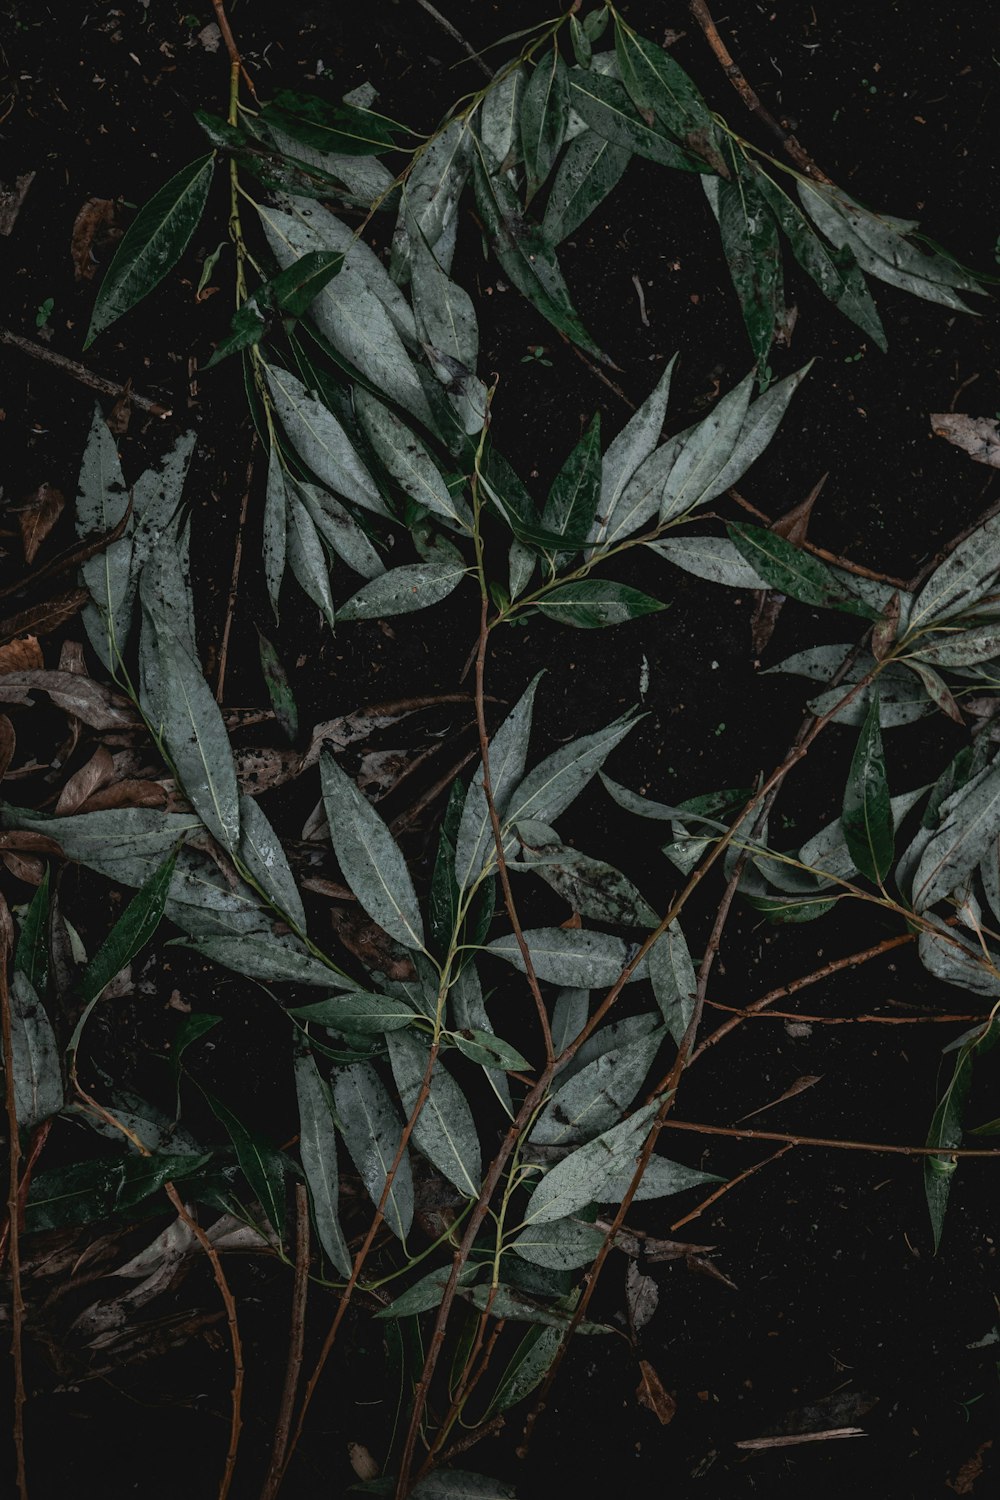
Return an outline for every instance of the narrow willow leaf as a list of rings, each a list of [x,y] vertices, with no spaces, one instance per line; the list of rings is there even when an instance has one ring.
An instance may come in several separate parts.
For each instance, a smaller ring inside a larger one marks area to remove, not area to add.
[[[268,899],[299,933],[305,933],[306,919],[301,897],[282,846],[264,813],[252,797],[243,794],[240,798],[241,829],[238,857]]]
[[[295,1054],[294,1069],[299,1115],[299,1150],[312,1204],[313,1216],[319,1241],[332,1264],[342,1276],[350,1276],[352,1262],[338,1218],[339,1183],[332,1097],[312,1058],[306,1050]]]
[[[878,619],[878,611],[866,603],[853,591],[849,575],[824,563],[768,529],[733,523],[726,528],[740,554],[768,581],[770,587],[804,603],[838,610],[869,619]]]
[[[50,907],[50,877],[47,865],[42,878],[35,891],[20,924],[13,965],[15,970],[23,973],[35,990],[44,995],[47,985],[49,961],[48,948],[48,927]]]
[[[83,619],[95,650],[109,670],[116,670],[128,637],[133,612],[134,594],[132,526],[127,522],[124,534],[82,565],[81,576],[92,597],[97,615],[86,611]],[[97,533],[105,534],[121,525],[128,509],[129,497],[120,466],[116,443],[97,404],[79,472],[76,505],[76,531],[81,538]]]
[[[562,557],[567,560],[587,538],[595,518],[601,482],[600,417],[598,413],[553,480],[541,518],[541,526],[565,539],[569,552]]]
[[[619,183],[631,158],[631,150],[606,139],[589,128],[569,145],[554,179],[547,200],[541,227],[544,238],[554,249],[581,226]]]
[[[419,238],[430,248],[444,271],[449,272],[454,246],[459,202],[468,174],[472,138],[468,122],[456,118],[438,135],[432,139],[416,160],[404,184],[399,219],[393,241],[391,272],[398,282],[407,279],[410,265],[409,253],[412,240]]]
[[[697,577],[729,587],[746,590],[760,590],[768,587],[766,582],[741,555],[731,541],[725,538],[706,536],[671,536],[645,544],[655,553],[674,565]]]
[[[560,1330],[535,1327],[529,1329],[501,1378],[487,1415],[506,1410],[523,1400],[545,1379],[563,1343],[564,1335]]]
[[[530,201],[547,177],[564,142],[568,112],[568,94],[567,71],[556,44],[552,45],[551,53],[540,57],[535,63],[526,85],[520,107],[519,128],[527,181],[526,204]]]
[[[267,982],[287,982],[327,988],[340,972],[310,955],[296,939],[255,933],[250,935],[197,937],[176,940],[193,951],[239,974]],[[169,912],[173,921],[183,914],[174,909]]]
[[[205,1090],[211,1108],[225,1128],[234,1148],[241,1169],[268,1221],[279,1238],[283,1238],[285,1223],[285,1158],[263,1138],[251,1130],[219,1099]]]
[[[479,339],[475,308],[467,292],[448,277],[422,239],[417,239],[412,246],[412,291],[417,330],[436,378],[454,393],[463,431],[474,434],[480,430],[485,403],[485,389],[475,377]]]
[[[314,1022],[342,1034],[346,1033],[377,1034],[401,1028],[411,1024],[417,1018],[413,1008],[404,1000],[358,990],[336,995],[309,1005],[291,1008],[288,1013],[305,1022]]]
[[[304,593],[316,604],[331,627],[335,625],[335,611],[330,582],[330,569],[320,536],[309,512],[293,485],[286,485],[287,524],[286,540],[288,565]]]
[[[517,833],[522,845],[521,861],[510,868],[531,870],[543,879],[581,915],[607,923],[649,928],[657,926],[658,916],[631,881],[618,869],[562,843],[553,829],[537,821],[523,820],[517,826]]]
[[[541,980],[573,988],[607,988],[617,981],[629,957],[629,947],[622,940],[606,934],[575,929],[540,928],[526,930],[523,934],[536,976]],[[504,936],[486,945],[485,951],[505,960],[524,974],[525,964],[519,946],[513,936]],[[644,962],[631,977],[638,980],[647,976]]]
[[[574,307],[557,261],[539,228],[528,223],[509,183],[502,179],[490,177],[477,152],[474,162],[476,197],[489,238],[500,265],[513,283],[548,321],[580,347],[605,363],[607,358],[586,331]]]
[[[550,825],[567,809],[602,766],[610,753],[636,726],[638,719],[620,719],[594,733],[580,737],[561,747],[537,765],[510,795],[504,822],[507,827],[526,819],[534,819]]]
[[[842,823],[844,838],[851,856],[858,869],[870,879],[880,885],[891,866],[894,855],[894,825],[880,731],[879,698],[876,684],[853,757],[844,796]]]
[[[664,423],[673,371],[677,356],[673,355],[654,389],[609,446],[602,460],[600,493],[598,511],[589,539],[596,545],[601,544],[613,522],[618,505],[635,473],[655,449]]]
[[[467,572],[464,562],[450,563],[423,562],[392,568],[373,579],[348,599],[337,611],[340,621],[382,618],[423,609],[440,602],[454,590]]]
[[[619,149],[628,151],[664,166],[687,171],[702,171],[706,169],[665,135],[659,125],[646,119],[639,113],[622,83],[592,70],[585,73],[571,72],[569,76],[571,108],[582,118],[593,133],[600,136]]]
[[[694,1011],[697,987],[695,969],[679,922],[673,921],[649,952],[647,962],[654,995],[670,1034],[677,1045],[681,1045]]]
[[[517,704],[492,737],[489,750],[491,785],[494,804],[501,819],[512,792],[523,778],[530,735],[534,701],[540,678],[540,673],[534,677]],[[484,788],[484,771],[481,763],[474,776],[465,799],[456,840],[455,873],[459,890],[465,890],[472,884],[494,852],[494,838]]]
[[[557,1057],[576,1039],[586,1023],[589,1013],[589,992],[582,989],[566,988],[558,994],[552,1009],[551,1022],[551,1029],[554,1052]]]
[[[29,1132],[62,1109],[64,1098],[63,1084],[56,1038],[44,1007],[30,979],[24,970],[15,967],[10,984],[11,1056],[14,1100],[17,1122],[22,1132]]]
[[[515,166],[520,159],[520,138],[518,126],[527,76],[524,67],[516,66],[505,73],[504,77],[490,88],[480,108],[479,119],[480,140],[496,168]]]
[[[973,665],[991,660],[1000,655],[1000,622],[991,624],[958,626],[946,632],[921,639],[919,655],[912,663],[914,670],[920,671],[920,664],[928,662],[941,667],[950,668]],[[937,702],[941,695],[931,693]],[[933,683],[933,676],[928,682]]]
[[[991,1023],[984,1029],[978,1027],[958,1051],[952,1077],[933,1115],[926,1142],[927,1146],[960,1147],[963,1139],[963,1115],[971,1087],[973,1062],[977,1053],[991,1048],[996,1043],[996,1023]],[[924,1186],[931,1222],[935,1255],[939,1249],[946,1209],[952,1183],[958,1164],[957,1157],[927,1156],[924,1162]]]
[[[330,549],[352,569],[366,579],[376,578],[386,571],[381,558],[358,522],[341,503],[320,487],[303,482],[295,481],[295,492],[305,507],[317,531]]]
[[[987,773],[946,800],[942,807],[944,817],[939,829],[924,849],[913,879],[913,903],[916,912],[922,912],[961,886],[983,857],[997,831],[1000,814],[1000,768],[993,764]]]
[[[274,442],[270,448],[263,523],[263,561],[266,586],[275,620],[279,615],[279,597],[285,569],[287,551],[285,478],[278,445]]]
[[[591,1224],[575,1218],[567,1218],[545,1223],[536,1224],[522,1231],[514,1241],[512,1247],[519,1256],[532,1263],[556,1270],[570,1270],[591,1264],[599,1253],[605,1240],[605,1233]]]
[[[750,172],[738,168],[738,180],[726,181],[716,176],[702,178],[702,184],[719,226],[723,248],[740,305],[744,322],[759,369],[764,370],[776,327],[783,310],[783,281],[777,223]]]
[[[639,1091],[663,1040],[663,1027],[621,1048],[605,1052],[558,1087],[530,1133],[529,1140],[533,1145],[556,1146],[576,1145],[594,1138],[618,1122]]]
[[[302,383],[286,371],[276,366],[269,366],[266,372],[268,385],[280,419],[295,450],[319,479],[331,489],[364,508],[383,516],[388,514],[377,486],[361,460],[343,427],[329,410],[309,394]]]
[[[94,1159],[36,1174],[32,1180],[26,1205],[24,1229],[30,1234],[88,1223],[133,1210],[169,1181],[180,1181],[199,1171],[211,1159],[206,1155],[156,1152],[149,1156],[132,1155],[112,1160]]]
[[[539,599],[537,607],[541,613],[561,624],[578,628],[601,628],[624,623],[666,609],[667,605],[629,586],[606,580],[584,578],[555,588]]]
[[[655,1100],[636,1111],[632,1116],[578,1149],[548,1171],[532,1194],[524,1223],[532,1226],[569,1217],[591,1203],[609,1201],[607,1191],[615,1176],[633,1168],[652,1120],[661,1104]]]
[[[429,1271],[390,1304],[374,1313],[374,1318],[385,1321],[414,1316],[438,1306],[442,1300],[450,1277],[450,1266]],[[457,1286],[469,1286],[483,1270],[482,1265],[468,1262],[460,1271],[457,1280]]]
[[[838,249],[849,247],[862,270],[887,283],[908,291],[921,298],[966,312],[972,311],[952,288],[955,264],[942,257],[917,251],[891,222],[864,209],[840,190],[802,179],[798,185],[799,197],[806,214]]]
[[[386,406],[370,394],[359,389],[355,394],[355,405],[361,426],[384,468],[409,497],[424,508],[444,517],[453,525],[471,532],[472,520],[468,507],[453,495],[438,467],[428,451],[411,430]]]
[[[395,135],[401,128],[381,115],[345,102],[337,105],[315,95],[280,89],[263,109],[264,119],[270,121],[273,117],[287,133],[316,149],[350,155],[377,155],[393,147]]]
[[[791,399],[811,369],[814,360],[810,360],[806,365],[791,375],[771,385],[765,393],[749,405],[731,454],[724,466],[712,479],[710,498],[716,498],[738,482],[769,444],[785,414]],[[862,579],[858,581],[862,586],[870,581]],[[859,587],[858,592],[867,597]]]
[[[567,1329],[572,1315],[571,1310],[542,1302],[524,1292],[520,1286],[500,1284],[495,1287],[485,1285],[475,1286],[462,1297],[481,1311],[489,1311],[489,1315],[498,1319],[536,1323],[545,1327]],[[608,1334],[613,1330],[607,1325],[584,1319],[575,1325],[575,1332],[582,1335]],[[513,1273],[508,1272],[513,1282]],[[495,1493],[487,1489],[486,1494]]]
[[[796,261],[811,278],[825,297],[871,338],[883,352],[887,349],[887,339],[875,305],[861,269],[849,244],[834,253],[822,240],[799,209],[775,182],[759,170],[755,174],[756,185],[788,240]]]
[[[673,1195],[692,1188],[720,1182],[726,1180],[714,1174],[707,1173],[653,1154],[648,1162],[633,1198],[633,1202],[642,1202]],[[630,1186],[634,1172],[634,1165],[613,1171],[604,1184],[605,1201],[611,1203],[620,1202]]]
[[[515,1491],[512,1486],[497,1480],[466,1471],[441,1469],[425,1477],[411,1490],[412,1500],[515,1500]]]
[[[438,1060],[431,1074],[429,1092],[414,1126],[413,1139],[420,1150],[431,1162],[463,1195],[474,1199],[478,1197],[482,1171],[479,1140],[472,1114],[461,1090]],[[386,1036],[389,1056],[403,1107],[408,1116],[413,1112],[420,1094],[430,1055],[430,1048],[410,1032],[397,1031]]]
[[[726,475],[744,427],[755,376],[750,374],[720,401],[702,421],[675,438],[660,451],[673,452],[673,458],[667,470],[659,497],[659,519],[661,524],[709,502],[722,492],[721,481],[729,482]],[[648,466],[653,467],[657,457],[655,453]]]
[[[61,847],[66,857],[125,885],[139,887],[170,854],[178,843],[198,832],[201,823],[194,814],[170,814],[151,809],[126,808],[55,818],[10,804],[0,803],[0,827],[7,829],[26,829],[49,836]]]
[[[422,948],[424,939],[422,919],[412,881],[402,855],[384,822],[351,778],[343,772],[329,753],[323,752],[321,759],[322,794],[335,854],[345,878],[365,911],[386,932],[407,948]]]
[[[487,1068],[509,1071],[530,1071],[530,1064],[516,1048],[496,1037],[492,1031],[466,1030],[451,1032],[451,1038],[457,1049],[472,1060]]]
[[[630,96],[641,111],[652,111],[675,137],[684,143],[689,137],[710,136],[715,128],[708,107],[688,75],[664,49],[628,29],[616,18],[615,47],[622,78]]]
[[[1000,568],[1000,515],[988,519],[957,547],[947,557],[933,572],[914,599],[909,622],[909,632],[922,631],[938,620],[950,617],[972,608],[985,593]]]
[[[171,178],[142,208],[119,245],[98,292],[84,346],[88,348],[97,335],[154,289],[179,260],[191,239],[203,212],[212,178],[215,156],[214,152],[195,161]]]
[[[333,1092],[339,1125],[350,1155],[374,1204],[379,1202],[401,1138],[401,1127],[395,1107],[374,1069],[368,1063],[357,1063],[334,1071]],[[405,1151],[394,1176],[385,1208],[385,1219],[391,1230],[402,1241],[408,1234],[413,1214],[413,1184],[409,1159]]]
[[[282,662],[273,643],[258,630],[259,653],[262,672],[274,715],[290,742],[294,742],[298,736],[298,713],[293,691]]]

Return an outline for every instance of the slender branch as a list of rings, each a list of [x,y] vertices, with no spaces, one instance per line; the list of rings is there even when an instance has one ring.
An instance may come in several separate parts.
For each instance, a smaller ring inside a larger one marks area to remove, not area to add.
[[[252,430],[250,449],[246,471],[244,490],[234,548],[233,566],[226,606],[226,613],[219,651],[219,662],[215,696],[217,702],[221,705],[224,695],[230,633],[236,605],[241,564],[243,536],[247,518],[256,449],[256,432]]]
[[[34,341],[5,329],[0,329],[0,343],[17,349],[30,357],[45,363],[89,388],[107,396],[119,398],[125,394],[135,407],[161,419],[169,417],[173,410],[134,392],[130,387],[101,376],[82,365]]]
[[[727,1181],[709,1195],[695,1208],[670,1226],[671,1234],[696,1219],[723,1196],[759,1171],[775,1162],[794,1148],[794,1143],[789,1142],[780,1147],[778,1151],[756,1163],[735,1177]]]
[[[274,1500],[281,1478],[281,1473],[287,1451],[295,1398],[302,1365],[309,1278],[310,1236],[308,1190],[301,1182],[295,1189],[296,1217],[296,1260],[292,1296],[288,1351],[285,1375],[276,1424],[269,1468],[261,1494],[261,1500]]]
[[[952,1147],[914,1146],[880,1142],[870,1142],[810,1136],[746,1128],[717,1126],[666,1118],[662,1127],[705,1135],[721,1136],[739,1139],[753,1139],[787,1143],[788,1145],[883,1154],[903,1155],[908,1157],[979,1158],[1000,1160],[1000,1149]]]
[[[417,0],[417,3],[466,54],[484,76],[492,81],[492,73],[479,55],[451,22],[428,0]]]
[[[243,63],[240,52],[225,11],[223,0],[212,0],[217,23],[230,59],[231,70],[236,77],[241,76],[255,99],[257,98],[253,83]]]
[[[13,926],[6,900],[0,893],[0,1024],[5,1082],[5,1098],[8,1132],[8,1173],[7,1200],[12,1307],[11,1318],[11,1344],[14,1379],[14,1411],[13,1432],[16,1462],[16,1481],[19,1500],[28,1500],[24,1437],[24,1408],[26,1401],[23,1359],[24,1306],[21,1278],[19,1210],[19,1172],[21,1153],[16,1101],[12,1014],[7,965],[13,950]]]

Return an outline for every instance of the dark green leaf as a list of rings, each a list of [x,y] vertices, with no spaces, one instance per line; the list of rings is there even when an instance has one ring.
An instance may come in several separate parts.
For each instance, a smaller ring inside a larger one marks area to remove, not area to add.
[[[376,155],[394,146],[394,135],[400,128],[383,116],[345,104],[335,105],[317,96],[282,89],[276,92],[273,103],[265,106],[262,112],[264,123],[273,125],[297,141],[322,151],[345,155]]]
[[[601,485],[600,413],[597,413],[553,480],[541,518],[542,527],[564,539],[568,551],[557,558],[557,566],[563,565],[587,539],[594,521]]]
[[[206,1090],[205,1094],[212,1109],[228,1133],[244,1175],[267,1218],[279,1238],[283,1238],[285,1222],[285,1179],[286,1159],[268,1142],[247,1127],[223,1102]]]
[[[992,1022],[984,1029],[978,1026],[958,1051],[951,1080],[936,1108],[929,1129],[926,1144],[933,1147],[961,1147],[963,1135],[963,1115],[971,1087],[973,1062],[977,1052],[991,1049],[996,1040],[996,1022]],[[939,1248],[945,1214],[952,1183],[958,1164],[957,1157],[929,1156],[924,1161],[924,1186],[931,1221],[935,1254]]]
[[[846,574],[829,566],[768,529],[736,523],[727,526],[728,534],[740,552],[760,576],[766,579],[770,587],[804,603],[839,610],[871,620],[880,618],[879,611],[866,603],[853,592]]]
[[[315,1003],[290,1009],[289,1013],[302,1021],[318,1023],[339,1033],[383,1033],[409,1025],[416,1019],[413,1009],[405,1001],[363,991],[352,991]]]
[[[554,44],[550,53],[535,63],[523,95],[519,122],[521,142],[527,177],[527,204],[545,180],[563,144],[568,116],[568,94],[567,71],[557,48]]]
[[[441,958],[447,953],[458,920],[459,904],[459,891],[456,878],[456,844],[466,793],[462,781],[456,778],[451,788],[442,823],[431,883],[429,910],[429,923],[434,942]]]
[[[327,1256],[342,1276],[350,1276],[352,1261],[338,1219],[339,1186],[333,1104],[329,1089],[308,1052],[298,1051],[294,1059],[295,1080],[299,1114],[299,1150],[311,1200],[318,1238]]]
[[[339,1125],[349,1152],[373,1203],[378,1204],[399,1146],[401,1127],[396,1109],[378,1075],[368,1062],[359,1062],[334,1071],[333,1090]],[[401,1241],[409,1232],[414,1206],[412,1173],[409,1158],[404,1150],[394,1176],[384,1210],[386,1224]]]
[[[778,320],[783,310],[783,288],[777,224],[752,175],[740,168],[737,180],[727,182],[718,177],[705,177],[702,182],[718,222],[723,246],[749,338],[760,370],[764,370]]]
[[[114,1159],[91,1160],[37,1175],[32,1180],[25,1213],[25,1231],[31,1233],[89,1223],[131,1210],[170,1181],[178,1181],[195,1173],[211,1159],[208,1155],[155,1153],[149,1157],[135,1155]]]
[[[894,826],[880,728],[879,697],[877,683],[873,688],[871,705],[864,721],[854,753],[844,797],[842,821],[843,834],[852,859],[859,870],[880,885],[891,866],[894,855]]]
[[[537,607],[546,616],[562,624],[582,628],[599,628],[624,623],[664,609],[668,606],[629,586],[609,581],[585,578],[559,586],[546,594],[538,601]]]
[[[624,149],[664,166],[687,171],[708,171],[665,135],[659,125],[644,118],[637,111],[624,86],[618,81],[591,70],[583,74],[570,73],[570,104],[592,131],[620,149]]]
[[[21,925],[14,957],[14,969],[24,974],[37,992],[45,993],[48,972],[49,870],[47,866],[33,896]]]
[[[546,240],[554,249],[583,224],[620,181],[631,158],[631,151],[606,139],[590,128],[569,144],[547,198],[541,231]]]
[[[271,641],[258,630],[259,653],[262,672],[276,719],[290,741],[294,742],[298,735],[298,712],[292,688],[278,653]]]
[[[412,880],[402,855],[386,825],[365,796],[328,753],[324,752],[321,759],[322,792],[335,854],[345,878],[364,909],[387,933],[408,948],[421,948],[423,944],[423,924]]]
[[[213,153],[190,164],[168,181],[142,208],[121,242],[98,292],[84,346],[88,348],[97,335],[154,289],[180,258],[187,246],[201,217],[211,182],[215,159]]]
[[[28,976],[23,970],[15,968],[10,982],[10,1012],[13,1088],[16,1117],[21,1131],[28,1132],[61,1109],[64,1101],[63,1083],[55,1034],[44,1007]]]
[[[688,142],[688,137],[713,136],[715,128],[710,111],[689,76],[664,49],[627,28],[616,18],[615,48],[623,81],[629,94],[641,112],[652,111],[679,141]]]

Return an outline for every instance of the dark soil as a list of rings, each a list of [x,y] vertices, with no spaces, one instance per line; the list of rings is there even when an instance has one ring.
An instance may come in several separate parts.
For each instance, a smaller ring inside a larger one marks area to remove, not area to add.
[[[637,1403],[638,1359],[625,1338],[577,1339],[523,1461],[519,1413],[463,1462],[516,1483],[521,1497],[690,1494],[713,1500],[826,1493],[904,1497],[994,1493],[1000,1469],[998,1198],[994,1164],[967,1163],[958,1175],[940,1254],[933,1256],[919,1164],[901,1156],[796,1147],[726,1195],[675,1236],[715,1248],[711,1263],[732,1285],[680,1261],[650,1266],[661,1300],[638,1345],[678,1404],[668,1427]],[[865,203],[913,219],[969,266],[994,271],[999,229],[995,133],[1000,67],[994,8],[792,1],[778,8],[746,4],[716,18],[749,79],[832,178]],[[225,111],[227,60],[197,39],[212,14],[163,1],[82,8],[5,2],[2,179],[37,173],[5,249],[3,325],[78,360],[97,283],[75,280],[68,247],[75,214],[90,196],[141,202],[204,147],[192,110]],[[792,508],[829,471],[810,535],[833,552],[905,578],[987,505],[988,472],[929,435],[928,413],[951,407],[992,417],[1000,410],[997,316],[964,317],[879,285],[876,294],[891,345],[883,357],[787,264],[787,296],[800,312],[790,349],[775,351],[778,376],[817,358],[783,431],[745,484],[750,499],[773,518]],[[499,642],[488,671],[497,715],[545,665],[535,744],[539,755],[634,706],[647,662],[646,717],[608,768],[619,779],[664,801],[752,781],[779,761],[798,728],[805,694],[799,679],[761,676],[749,642],[753,601],[631,555],[616,575],[671,602],[668,613],[612,632],[572,632],[538,619]],[[115,1497],[214,1496],[225,1442],[230,1368],[223,1324],[195,1330],[182,1346],[108,1370],[72,1349],[71,1312],[93,1298],[77,1272],[29,1327],[27,1443],[33,1500],[63,1495],[69,1482]],[[680,350],[670,419],[678,430],[745,374],[751,360],[717,234],[698,183],[640,162],[560,257],[584,322],[621,368],[614,376],[633,402],[644,398],[669,355]],[[181,271],[88,351],[88,366],[173,409],[165,423],[135,412],[120,448],[131,477],[193,423],[199,443],[191,481],[200,644],[210,675],[216,666],[251,451],[251,429],[236,364],[200,371],[229,322],[228,290],[195,303],[199,263],[226,236],[222,181]],[[942,1049],[964,1026],[811,1023],[804,1034],[764,1018],[744,1025],[685,1080],[676,1117],[730,1126],[810,1075],[819,1083],[749,1122],[763,1129],[866,1142],[921,1143],[940,1087]],[[455,96],[480,82],[452,40],[415,1],[281,6],[244,0],[231,13],[251,72],[271,85],[342,92],[371,79],[385,113],[429,132]],[[597,408],[610,436],[629,412],[483,258],[474,225],[464,227],[458,279],[478,289],[483,369],[500,372],[494,431],[499,448],[540,490]],[[478,627],[475,594],[463,590],[424,615],[320,633],[302,597],[290,597],[279,638],[305,725],[369,703],[456,691]],[[155,982],[226,1019],[203,1080],[284,1140],[296,1131],[275,1013],[241,981],[175,950]],[[311,1498],[347,1492],[349,1442],[383,1456],[396,1396],[380,1335],[363,1315],[321,1390],[286,1493]],[[3,497],[11,507],[46,481],[72,497],[93,395],[47,365],[5,348],[0,430],[7,440]],[[899,929],[867,914],[777,930],[737,907],[710,993],[717,1004],[737,1005]],[[248,1364],[247,1425],[235,1493],[257,1494],[284,1365],[290,1272],[272,1260],[235,1265]],[[976,1011],[975,999],[935,984],[909,949],[794,997],[787,1007],[818,1018]],[[566,826],[663,904],[672,890],[653,823],[638,828],[591,788]],[[134,996],[113,1010],[98,1038],[102,1066],[130,1088],[163,1088],[161,1055],[177,1017]],[[227,706],[264,705],[253,625],[265,621],[256,558],[263,475],[257,449],[227,680]],[[683,5],[640,0],[621,9],[636,29],[657,39],[677,28],[676,55],[728,121],[766,146]],[[780,805],[793,840],[837,813],[850,742],[834,729],[791,781]],[[966,737],[939,715],[887,741],[894,790],[930,780]],[[677,1159],[732,1178],[779,1148],[673,1131],[666,1144]],[[452,3],[447,16],[476,48],[549,13],[536,3]],[[787,605],[763,665],[816,642],[852,638],[838,618]],[[67,872],[61,898],[85,935],[108,924],[91,877]],[[471,708],[428,711],[416,732],[472,750]],[[171,1296],[170,1313],[216,1316],[208,1270],[196,1270]],[[263,802],[281,830],[295,837],[317,793],[294,787]],[[629,1221],[661,1237],[699,1201],[696,1194],[643,1206]],[[736,1447],[745,1440],[859,1425],[864,1437],[758,1449]],[[623,1322],[625,1257],[611,1258],[595,1314]],[[440,801],[410,827],[407,850],[418,861],[433,853]],[[996,1069],[984,1066],[974,1101],[977,1119],[998,1115]],[[55,721],[20,717],[40,759],[51,760]],[[712,919],[715,886],[685,922],[696,955]],[[319,1347],[329,1312],[315,1293],[307,1348]],[[72,763],[31,786],[36,800],[55,797]],[[73,540],[70,506],[48,546]],[[51,1147],[71,1158],[80,1138],[69,1129]],[[641,321],[634,276],[643,283],[649,326]],[[58,634],[43,641],[50,666],[59,656]],[[136,1248],[167,1220],[138,1227]]]

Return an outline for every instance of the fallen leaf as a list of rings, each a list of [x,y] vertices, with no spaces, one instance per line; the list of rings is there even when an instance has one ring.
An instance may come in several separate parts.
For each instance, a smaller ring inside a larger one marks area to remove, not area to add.
[[[36,632],[41,635],[51,634],[73,617],[90,599],[89,590],[81,588],[54,597],[41,604],[29,607],[0,621],[0,642],[6,642],[27,632]]]
[[[650,1410],[664,1427],[670,1423],[676,1412],[676,1401],[664,1387],[654,1367],[646,1360],[639,1360],[640,1380],[636,1390],[636,1395],[640,1404]]]
[[[44,658],[36,636],[28,635],[11,641],[0,647],[0,676],[15,671],[44,669]]]
[[[65,499],[60,491],[47,483],[43,483],[17,510],[18,521],[21,532],[25,561],[31,565],[41,545],[58,520],[65,506]]]
[[[68,779],[59,796],[54,809],[56,815],[63,816],[77,812],[84,803],[114,776],[114,763],[110,752],[102,746],[97,749],[92,757]]]
[[[816,1432],[767,1437],[737,1441],[734,1445],[737,1449],[754,1450],[789,1447],[804,1443],[859,1437],[868,1435],[863,1429],[856,1427],[844,1427]]]
[[[137,715],[127,701],[106,687],[76,673],[55,671],[30,670],[12,672],[0,677],[0,701],[27,703],[31,701],[27,695],[34,691],[44,691],[54,704],[77,717],[90,727],[99,730],[112,729],[130,726],[138,722]]]
[[[158,782],[126,778],[112,785],[103,787],[89,796],[78,808],[78,812],[85,813],[128,807],[143,807],[166,808],[170,799],[166,791]]]
[[[9,236],[13,229],[17,218],[36,175],[33,171],[16,177],[14,188],[0,187],[0,235]]]
[[[785,596],[775,590],[761,590],[756,592],[756,605],[751,624],[752,643],[755,656],[760,656],[770,640],[785,601]],[[777,535],[800,547],[806,540],[813,507],[828,477],[825,473],[806,497],[804,501],[773,523],[770,529]]]
[[[376,1479],[380,1473],[380,1468],[367,1448],[358,1443],[350,1442],[347,1446],[349,1461],[352,1468],[359,1480],[366,1482]]]
[[[629,1259],[626,1276],[626,1297],[629,1320],[633,1334],[638,1334],[651,1319],[657,1308],[659,1297],[659,1290],[653,1278],[641,1272],[636,1260]]]
[[[401,981],[413,978],[415,973],[412,962],[400,947],[374,922],[358,912],[342,912],[332,908],[331,921],[339,941],[367,967],[383,973],[387,979]]]
[[[0,714],[0,781],[6,775],[16,749],[16,736],[12,722],[6,715]]]
[[[984,1465],[984,1454],[993,1446],[993,1439],[988,1439],[980,1445],[975,1454],[963,1463],[954,1479],[946,1479],[946,1486],[962,1497],[973,1493],[975,1486],[983,1471]]]
[[[86,665],[83,647],[79,642],[67,640],[61,645],[58,666],[59,671],[73,672],[85,676],[89,675]]]
[[[995,419],[952,413],[940,413],[930,415],[932,432],[966,452],[974,461],[994,467],[1000,467],[1000,423]]]
[[[6,867],[12,875],[26,884],[37,887],[43,879],[46,867],[42,860],[32,855],[22,855],[13,851],[5,851],[0,853],[0,857]]]
[[[95,240],[99,237],[106,240],[111,237],[108,233],[113,223],[114,211],[114,200],[91,197],[80,208],[73,225],[70,250],[76,281],[93,279],[98,264],[92,252]]]
[[[812,1087],[822,1080],[822,1076],[804,1075],[798,1079],[778,1097],[762,1105],[739,1118],[736,1123],[739,1123],[778,1105]]]

